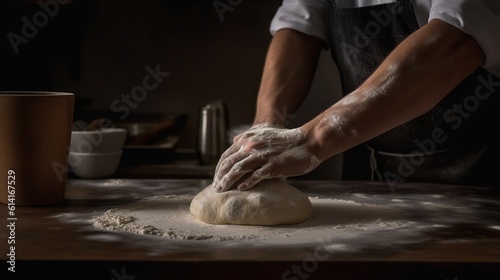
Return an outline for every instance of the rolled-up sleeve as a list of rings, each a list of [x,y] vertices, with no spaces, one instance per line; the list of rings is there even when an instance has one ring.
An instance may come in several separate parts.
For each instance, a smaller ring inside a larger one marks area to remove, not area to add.
[[[474,38],[481,47],[486,58],[482,66],[486,69],[498,74],[500,67],[500,1],[496,0],[433,0],[429,20],[438,19],[448,23],[460,29]]]
[[[318,37],[322,39],[326,42],[328,39],[326,27],[325,11],[324,0],[284,0],[274,16],[270,26],[270,32],[273,36],[279,29],[292,29],[309,35]]]

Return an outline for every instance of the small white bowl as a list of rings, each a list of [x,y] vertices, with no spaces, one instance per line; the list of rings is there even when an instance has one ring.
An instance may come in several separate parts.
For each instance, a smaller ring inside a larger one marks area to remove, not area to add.
[[[70,147],[70,152],[85,153],[106,153],[117,152],[123,149],[126,139],[127,134],[127,130],[123,128],[103,128],[98,130],[86,131],[72,131]]]
[[[105,178],[113,175],[116,171],[119,165],[122,154],[121,150],[117,152],[107,153],[83,153],[69,152],[69,164],[71,168],[75,175],[81,178],[90,179]]]

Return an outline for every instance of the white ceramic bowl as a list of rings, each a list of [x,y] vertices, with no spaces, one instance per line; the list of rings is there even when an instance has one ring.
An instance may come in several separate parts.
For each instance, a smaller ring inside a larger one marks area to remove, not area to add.
[[[121,150],[117,152],[107,153],[83,153],[69,152],[69,164],[71,168],[75,175],[81,178],[90,179],[105,178],[113,175],[116,171],[119,165],[122,154]]]
[[[85,153],[108,153],[117,152],[122,150],[125,143],[126,138],[127,134],[127,130],[123,128],[103,128],[103,129],[88,131],[72,131],[70,147],[70,152]]]

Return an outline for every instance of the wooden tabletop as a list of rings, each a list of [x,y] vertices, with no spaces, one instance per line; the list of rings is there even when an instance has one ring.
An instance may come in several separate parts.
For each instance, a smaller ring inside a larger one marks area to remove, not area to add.
[[[409,230],[419,233],[415,239],[397,236],[385,244],[376,244],[381,239],[374,235],[373,242],[366,238],[371,233],[367,231],[362,242],[354,237],[345,242],[349,244],[359,244],[354,251],[329,251],[319,257],[321,248],[318,242],[288,246],[234,242],[231,246],[219,246],[195,241],[165,240],[123,232],[112,232],[92,227],[88,220],[91,216],[104,212],[108,209],[128,205],[148,196],[161,194],[194,195],[211,182],[201,179],[114,179],[97,180],[72,179],[68,181],[65,200],[62,204],[46,207],[16,207],[15,220],[9,219],[7,205],[0,205],[0,219],[8,226],[0,232],[1,259],[5,265],[2,272],[9,276],[43,275],[52,279],[203,279],[210,275],[218,279],[328,279],[466,279],[500,279],[500,190],[476,187],[428,184],[401,183],[393,190],[383,183],[372,182],[326,181],[288,181],[310,196],[351,198],[355,200],[361,197],[392,201],[405,201],[407,219],[420,222]],[[12,266],[8,262],[12,255],[8,242],[15,238],[15,273],[7,270]],[[439,197],[443,207],[425,207],[431,197]],[[16,229],[8,227],[13,220]]]

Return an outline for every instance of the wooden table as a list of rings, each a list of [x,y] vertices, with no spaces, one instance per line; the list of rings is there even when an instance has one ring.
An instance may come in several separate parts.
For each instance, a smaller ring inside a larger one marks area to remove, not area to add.
[[[382,244],[368,243],[351,252],[329,252],[320,256],[318,243],[293,246],[227,246],[204,248],[204,244],[173,240],[163,243],[149,237],[134,237],[129,233],[104,231],[90,226],[85,218],[108,209],[133,203],[145,197],[157,194],[194,195],[211,182],[201,179],[118,179],[86,180],[72,179],[68,182],[65,202],[49,207],[17,207],[15,211],[15,273],[8,272],[9,247],[7,243],[12,232],[4,225],[0,237],[2,274],[26,278],[35,275],[43,279],[248,279],[461,279],[500,279],[500,189],[430,184],[402,183],[393,191],[383,183],[374,182],[322,181],[288,181],[308,195],[312,196],[353,198],[372,197],[394,201],[404,198],[409,209],[407,218],[429,224],[428,228],[420,229],[422,239],[406,240],[395,238],[394,243]],[[426,205],[426,198],[434,198],[451,203],[454,207],[419,209],[419,205]],[[9,225],[7,205],[0,205],[0,218],[5,224]],[[443,223],[443,227],[432,227],[431,223]],[[97,239],[92,237],[104,235],[110,237]],[[74,219],[61,219],[71,214]]]

